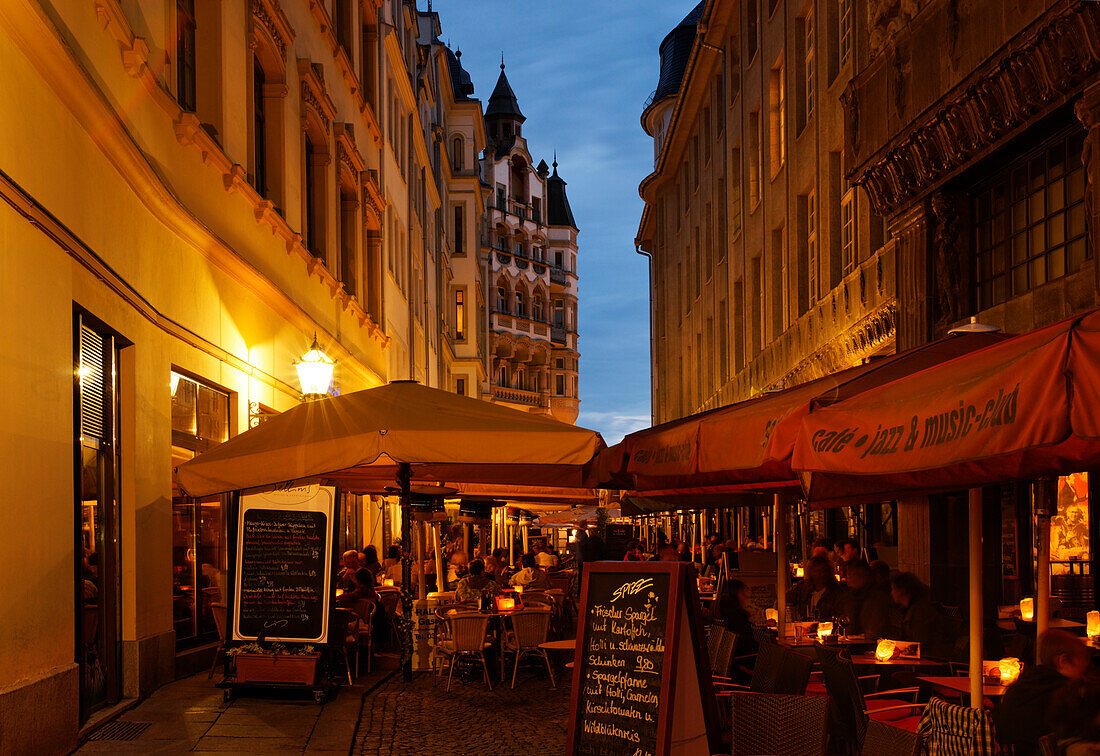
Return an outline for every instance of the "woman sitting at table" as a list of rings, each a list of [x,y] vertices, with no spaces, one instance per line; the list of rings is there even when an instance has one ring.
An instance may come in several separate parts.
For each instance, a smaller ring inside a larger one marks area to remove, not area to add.
[[[826,557],[814,556],[805,565],[805,578],[792,590],[790,602],[795,616],[807,621],[818,620],[829,620],[844,613],[846,587],[837,581]]]
[[[921,655],[941,659],[955,659],[958,634],[955,624],[939,605],[932,601],[928,587],[913,573],[902,572],[891,579],[891,596],[894,602],[904,609],[900,636],[900,640],[914,641],[921,643]]]
[[[723,582],[722,592],[715,604],[714,619],[724,622],[727,629],[739,635],[734,655],[742,656],[756,653],[757,647],[748,610],[749,598],[747,586],[741,581],[736,579],[729,579]]]
[[[456,598],[458,602],[477,601],[484,594],[496,595],[501,592],[500,586],[491,578],[485,574],[485,563],[480,559],[475,559],[470,562],[467,575],[458,582],[456,589]]]

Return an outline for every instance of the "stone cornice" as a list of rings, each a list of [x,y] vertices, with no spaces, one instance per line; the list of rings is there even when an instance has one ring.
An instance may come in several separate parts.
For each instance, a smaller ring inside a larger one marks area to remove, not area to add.
[[[312,111],[319,119],[327,133],[336,115],[336,107],[327,92],[323,78],[318,69],[309,59],[299,58],[297,64],[300,82],[300,90],[302,103],[304,107],[302,118],[306,118],[306,111]]]
[[[258,35],[263,34],[278,53],[280,58],[285,65],[288,50],[295,37],[295,33],[280,6],[278,0],[251,0],[250,7],[250,12],[253,23],[251,34],[250,44],[256,44],[260,42]]]
[[[1076,3],[1042,20],[1021,38],[979,67],[929,110],[850,173],[849,178],[865,188],[877,213],[887,217],[928,192],[1034,118],[1064,103],[1074,90],[1100,69],[1100,3]],[[858,88],[850,87],[843,96],[849,154],[858,154],[861,115]]]

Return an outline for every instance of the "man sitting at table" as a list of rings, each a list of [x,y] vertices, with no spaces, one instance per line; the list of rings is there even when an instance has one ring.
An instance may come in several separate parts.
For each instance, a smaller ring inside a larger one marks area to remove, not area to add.
[[[828,561],[825,557],[815,556],[808,561],[805,568],[805,579],[793,589],[791,602],[796,616],[806,620],[829,620],[843,613],[845,586],[837,582]]]
[[[1017,756],[1025,756],[1039,753],[1039,738],[1053,731],[1049,708],[1053,694],[1070,681],[1082,677],[1089,668],[1089,651],[1081,640],[1064,630],[1050,628],[1037,638],[1038,665],[1025,665],[1016,681],[1007,688],[1004,696],[994,712],[994,721],[997,737],[1002,743],[1013,745]]]
[[[550,545],[545,545],[538,549],[535,557],[537,565],[545,570],[553,569],[558,566],[558,558],[551,550]]]
[[[850,617],[849,633],[857,635],[863,635],[869,640],[876,640],[886,634],[889,622],[890,596],[888,592],[873,585],[871,570],[864,561],[850,563],[847,573],[846,616]]]
[[[534,556],[528,553],[522,556],[521,561],[522,568],[512,576],[509,582],[511,586],[520,586],[544,590],[550,588],[550,583],[546,572],[537,566]]]
[[[485,574],[485,562],[480,559],[474,559],[469,563],[468,574],[458,582],[456,589],[456,598],[458,602],[477,601],[484,594],[496,595],[501,591],[500,586],[491,578]]]
[[[955,652],[959,633],[955,623],[938,604],[932,601],[928,587],[913,573],[903,572],[893,577],[891,584],[891,599],[904,610],[900,639],[921,643],[922,656],[951,660],[961,655]]]

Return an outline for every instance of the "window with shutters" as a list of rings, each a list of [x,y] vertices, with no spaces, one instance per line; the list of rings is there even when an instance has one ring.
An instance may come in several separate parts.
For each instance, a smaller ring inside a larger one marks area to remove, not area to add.
[[[177,28],[176,55],[177,101],[183,110],[192,112],[196,111],[196,17],[194,0],[176,0],[176,22]]]

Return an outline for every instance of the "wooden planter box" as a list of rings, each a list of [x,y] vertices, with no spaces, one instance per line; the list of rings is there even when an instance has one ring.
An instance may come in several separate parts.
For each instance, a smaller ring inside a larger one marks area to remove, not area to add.
[[[269,683],[314,685],[320,654],[300,655],[251,654],[243,653],[235,656],[237,683]]]

